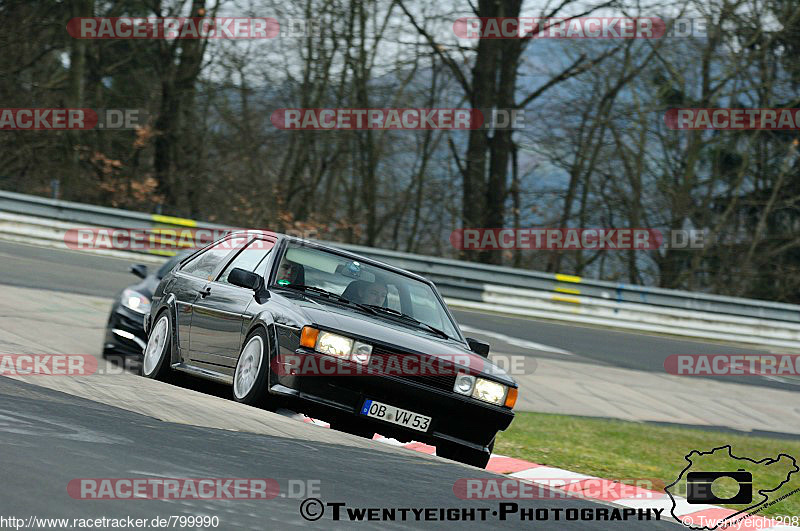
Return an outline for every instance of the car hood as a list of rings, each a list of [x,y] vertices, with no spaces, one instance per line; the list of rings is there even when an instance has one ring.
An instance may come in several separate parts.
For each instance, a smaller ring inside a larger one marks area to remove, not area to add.
[[[375,316],[340,305],[316,300],[303,294],[294,294],[288,298],[305,314],[308,321],[322,328],[365,339],[371,343],[390,349],[397,346],[401,349],[444,359],[468,360],[468,366],[510,385],[516,385],[505,371],[487,359],[471,351],[463,344],[458,341],[441,338],[430,334],[423,329],[404,325],[392,319]]]

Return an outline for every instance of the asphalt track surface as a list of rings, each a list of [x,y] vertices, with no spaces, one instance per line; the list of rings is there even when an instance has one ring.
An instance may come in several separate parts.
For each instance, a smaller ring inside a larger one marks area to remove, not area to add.
[[[468,311],[455,310],[455,315],[460,324],[517,338],[536,342],[566,350],[574,354],[568,360],[659,373],[664,373],[664,360],[672,354],[758,354],[767,352],[756,348],[740,348],[721,344],[686,340],[670,337],[626,332]],[[137,279],[127,271],[133,261],[81,252],[59,250],[0,241],[0,283],[18,286],[106,297],[112,297],[124,287],[133,283]],[[758,377],[729,375],[712,378],[728,382],[796,391],[800,391],[800,385]],[[504,344],[503,353],[531,356],[530,350]],[[561,355],[543,351],[535,353],[536,357],[566,359]]]
[[[443,460],[418,457],[410,452],[394,454],[346,445],[292,439],[164,422],[138,414],[0,376],[0,449],[0,477],[5,478],[0,499],[0,516],[20,518],[145,518],[181,516],[219,516],[219,529],[265,529],[297,527],[348,529],[356,525],[344,515],[338,522],[332,519],[332,508],[327,506],[322,519],[310,523],[300,516],[300,506],[307,495],[294,488],[296,496],[290,494],[289,481],[317,489],[314,496],[326,503],[344,502],[350,509],[375,508],[474,508],[477,516],[484,507],[487,520],[460,522],[427,521],[359,522],[361,528],[450,528],[454,526],[473,528],[526,528],[544,526],[555,529],[677,529],[670,521],[521,521],[520,516],[525,508],[547,509],[548,517],[560,509],[613,509],[583,500],[557,499],[518,502],[518,511],[500,519],[500,501],[460,500],[454,496],[453,485],[459,478],[492,478],[492,474]],[[79,478],[129,478],[133,477],[208,478],[270,478],[276,481],[283,495],[267,500],[109,500],[73,499],[66,490],[70,481]]]

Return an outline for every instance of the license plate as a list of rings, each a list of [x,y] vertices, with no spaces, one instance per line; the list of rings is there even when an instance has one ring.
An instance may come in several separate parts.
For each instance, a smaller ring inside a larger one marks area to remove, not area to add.
[[[426,416],[419,414],[390,405],[370,400],[366,400],[361,410],[361,414],[371,418],[376,418],[383,421],[392,423],[423,432],[427,431],[431,421],[431,417]]]

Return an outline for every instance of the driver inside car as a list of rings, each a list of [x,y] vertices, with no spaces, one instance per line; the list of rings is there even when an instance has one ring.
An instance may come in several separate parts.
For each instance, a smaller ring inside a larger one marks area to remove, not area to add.
[[[362,282],[357,287],[358,298],[360,303],[365,304],[379,306],[383,306],[387,296],[388,290],[385,284],[378,282]]]
[[[280,265],[278,271],[277,279],[287,281],[291,284],[304,284],[304,275],[303,266],[294,262],[284,260]]]

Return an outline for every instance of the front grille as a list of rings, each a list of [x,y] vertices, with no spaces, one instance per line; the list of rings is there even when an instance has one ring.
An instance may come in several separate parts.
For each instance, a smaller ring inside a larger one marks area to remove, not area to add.
[[[425,362],[430,360],[430,356],[408,353],[394,352],[374,345],[370,366],[389,367],[389,376],[403,380],[410,381],[425,386],[452,392],[455,383],[457,368],[449,361],[437,361],[432,365]],[[416,373],[412,370],[407,373],[401,369],[405,367],[425,369]],[[391,369],[401,367],[400,371]]]

